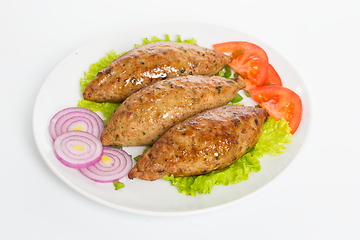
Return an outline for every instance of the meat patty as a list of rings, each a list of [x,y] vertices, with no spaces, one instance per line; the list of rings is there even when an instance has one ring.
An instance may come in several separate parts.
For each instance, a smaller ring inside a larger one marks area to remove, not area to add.
[[[209,76],[217,74],[230,61],[230,57],[222,53],[196,45],[187,43],[165,42],[158,42],[156,43],[150,43],[140,47],[131,50],[116,59],[104,69],[98,73],[94,80],[88,84],[83,93],[84,99],[99,102],[121,102],[129,96],[143,87],[158,81],[173,77],[189,75],[204,75]]]
[[[111,117],[109,121],[101,135],[101,140],[103,145],[138,146],[151,145],[171,127],[177,123],[205,110],[210,109],[227,104],[233,99],[238,91],[246,86],[243,79],[239,78],[232,80],[216,76],[183,76],[167,80],[163,80],[143,88],[129,97],[119,106]]]
[[[265,110],[260,108],[237,106],[224,106],[206,111],[177,124],[164,134],[152,147],[142,154],[137,163],[129,173],[129,179],[138,178],[145,180],[155,180],[172,174],[176,177],[192,176],[204,174],[208,173],[214,170],[222,169],[232,164],[240,157],[251,149],[257,142],[262,132],[262,127],[268,116]]]

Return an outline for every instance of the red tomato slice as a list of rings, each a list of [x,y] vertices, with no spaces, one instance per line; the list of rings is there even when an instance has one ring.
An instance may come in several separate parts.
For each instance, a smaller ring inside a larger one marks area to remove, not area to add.
[[[245,90],[249,91],[249,90],[253,88],[257,87],[259,87],[253,84],[252,83],[252,82],[246,79],[244,79],[245,83]]]
[[[241,41],[236,41],[234,42],[229,42],[221,43],[213,45],[214,50],[225,53],[231,53],[232,59],[229,65],[232,69],[246,79],[252,84],[258,86],[262,86],[266,80],[268,73],[268,57],[265,51],[259,46],[249,42]]]
[[[271,64],[269,64],[267,80],[265,81],[264,86],[269,86],[267,85],[276,86],[282,86],[282,81],[279,75],[275,69]]]
[[[250,95],[262,108],[266,109],[270,116],[277,120],[284,119],[288,122],[291,129],[291,133],[294,134],[298,128],[302,118],[302,102],[300,97],[293,91],[287,88],[280,86],[261,86],[249,90]]]
[[[264,86],[282,86],[282,81],[279,75],[272,65],[270,64],[269,63],[268,70],[268,75],[266,80],[263,85]],[[257,87],[256,85],[252,84],[253,83],[246,79],[244,79],[244,80],[246,84],[245,90],[249,90],[252,88]]]

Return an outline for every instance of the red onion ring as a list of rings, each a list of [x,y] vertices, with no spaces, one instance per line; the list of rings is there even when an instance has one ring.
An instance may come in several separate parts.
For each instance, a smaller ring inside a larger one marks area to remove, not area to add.
[[[120,179],[127,175],[133,166],[133,159],[123,150],[118,148],[107,146],[103,146],[103,156],[101,160],[93,165],[86,168],[79,169],[85,176],[94,181],[103,183],[112,182]],[[103,159],[106,157],[107,161]]]
[[[50,134],[53,140],[54,140],[60,135],[66,132],[71,131],[81,131],[88,132],[98,137],[99,137],[101,133],[104,129],[104,124],[102,120],[99,115],[92,111],[88,109],[79,107],[71,107],[62,110],[55,114],[50,121],[50,127],[49,125]]]
[[[95,136],[90,133],[81,131],[69,131],[57,137],[54,142],[54,149],[55,155],[60,162],[69,167],[74,168],[85,168],[90,166],[100,161],[103,151],[103,147],[99,138]]]

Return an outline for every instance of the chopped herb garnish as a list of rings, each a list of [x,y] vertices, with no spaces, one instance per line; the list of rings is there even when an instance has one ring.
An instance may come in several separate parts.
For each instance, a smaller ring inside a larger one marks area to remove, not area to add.
[[[224,75],[225,78],[230,78],[232,74],[232,73],[231,69],[229,65],[225,65],[224,70],[225,70]]]
[[[135,161],[138,161],[142,154],[139,155],[133,158]],[[150,146],[146,146],[142,153],[143,153],[150,148],[152,147]]]
[[[238,92],[233,99],[232,101],[231,99],[231,103],[237,103],[243,100],[243,98]]]
[[[119,181],[114,181],[113,184],[115,188],[115,190],[118,190],[125,187],[125,184]]]

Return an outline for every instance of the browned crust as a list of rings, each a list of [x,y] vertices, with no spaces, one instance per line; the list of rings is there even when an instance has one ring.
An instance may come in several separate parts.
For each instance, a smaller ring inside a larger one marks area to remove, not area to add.
[[[168,42],[159,42],[157,43],[151,43],[131,50],[116,59],[104,69],[98,73],[95,79],[88,84],[83,93],[84,99],[99,102],[121,102],[133,93],[145,86],[161,80],[178,76],[193,75],[205,75],[209,76],[217,74],[230,61],[230,57],[222,53],[193,44]]]
[[[140,157],[136,165],[129,173],[129,178],[139,178],[145,180],[155,180],[171,174],[177,177],[191,176],[205,174],[215,170],[222,169],[232,164],[240,157],[251,149],[257,142],[260,137],[262,131],[262,127],[268,116],[264,109],[250,107],[232,106],[223,106],[204,112],[186,120],[176,125],[168,131],[148,150]]]
[[[233,80],[215,76],[192,76],[188,75],[158,82],[143,88],[129,97],[119,106],[111,117],[109,121],[101,135],[101,140],[103,145],[138,146],[151,145],[171,127],[177,123],[205,110],[224,105],[231,101],[235,96],[238,91],[244,87],[244,81],[239,79]]]

